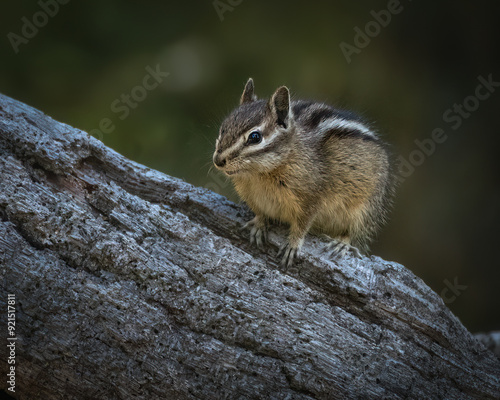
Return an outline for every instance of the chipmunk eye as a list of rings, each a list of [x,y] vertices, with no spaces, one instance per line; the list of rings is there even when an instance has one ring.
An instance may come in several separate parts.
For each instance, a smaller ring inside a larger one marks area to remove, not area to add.
[[[249,135],[247,140],[247,144],[257,144],[261,142],[262,140],[262,134],[258,131],[252,131]]]

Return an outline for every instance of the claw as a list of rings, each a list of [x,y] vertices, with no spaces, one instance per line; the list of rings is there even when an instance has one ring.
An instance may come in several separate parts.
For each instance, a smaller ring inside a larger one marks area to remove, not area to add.
[[[331,257],[335,259],[341,259],[345,257],[349,252],[353,254],[356,258],[361,258],[362,256],[360,252],[357,248],[337,239],[333,239],[326,247],[325,245],[325,250],[329,252]]]
[[[255,218],[251,220],[244,224],[240,229],[240,231],[243,231],[247,229],[252,227],[254,224],[254,220]]]
[[[255,217],[255,218],[246,223],[240,230],[244,230],[250,228],[250,243],[255,245],[260,249],[267,241],[267,230],[266,226],[259,217]]]
[[[253,226],[250,233],[250,243],[252,244],[256,244],[257,248],[261,248],[266,241],[267,234],[266,233],[265,228],[263,229]]]
[[[359,249],[353,246],[350,246],[350,250],[353,254],[354,256],[358,258],[362,258],[363,257]]]
[[[297,247],[294,247],[288,243],[284,243],[280,248],[278,252],[278,257],[282,255],[283,255],[281,262],[281,265],[286,268],[288,268],[292,266],[293,262],[297,255],[299,250]]]
[[[280,257],[283,253],[288,244],[286,243],[285,243],[281,245],[278,250],[277,256]]]

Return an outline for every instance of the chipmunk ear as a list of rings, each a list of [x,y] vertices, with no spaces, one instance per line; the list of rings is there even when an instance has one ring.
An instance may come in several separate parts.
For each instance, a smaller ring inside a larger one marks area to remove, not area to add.
[[[271,110],[276,117],[277,123],[285,128],[289,125],[289,120],[291,115],[290,106],[290,95],[289,90],[286,86],[282,86],[276,90],[272,97],[270,101],[270,106]]]
[[[254,83],[252,78],[249,78],[246,84],[240,100],[240,105],[246,103],[251,102],[257,100],[257,98],[255,94],[254,93]]]

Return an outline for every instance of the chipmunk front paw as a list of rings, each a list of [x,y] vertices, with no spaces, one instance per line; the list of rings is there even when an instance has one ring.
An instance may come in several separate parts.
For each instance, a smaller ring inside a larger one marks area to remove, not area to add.
[[[251,220],[244,225],[242,229],[250,229],[250,243],[255,245],[259,248],[263,247],[264,244],[267,243],[267,225],[265,219],[261,217],[257,216]]]
[[[286,242],[280,248],[278,252],[278,257],[282,255],[281,265],[286,268],[289,268],[293,263],[295,259],[299,252],[300,248],[296,246],[291,245],[290,243]]]

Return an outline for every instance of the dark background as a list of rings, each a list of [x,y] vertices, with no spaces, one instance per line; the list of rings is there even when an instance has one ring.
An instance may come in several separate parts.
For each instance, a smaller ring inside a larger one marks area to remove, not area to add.
[[[500,25],[500,3],[491,1],[409,1],[388,1],[324,2],[225,0],[218,1],[161,1],[75,0],[63,5],[44,22],[40,3],[33,1],[6,2],[1,12],[0,91],[37,108],[56,119],[89,132],[129,158],[199,186],[204,186],[237,200],[229,182],[209,169],[218,126],[225,114],[235,106],[248,76],[255,78],[257,94],[266,98],[280,85],[288,85],[296,98],[312,98],[355,110],[376,124],[383,137],[391,144],[396,158],[412,161],[414,170],[400,186],[392,218],[373,247],[373,253],[404,264],[446,299],[449,306],[471,331],[500,329],[498,285],[500,270],[496,255],[499,220],[498,206],[500,198],[497,161],[500,90],[493,88],[487,100],[466,99],[475,92],[480,76],[500,83],[499,55]],[[147,66],[170,74],[123,118],[110,105],[124,94],[140,93]],[[354,46],[355,29],[371,28],[371,38],[348,62],[339,45],[343,42]],[[447,139],[426,155],[420,156],[416,140],[425,141],[440,127]],[[14,35],[23,36],[23,25],[37,17],[40,26],[34,36],[13,47]],[[465,101],[474,111],[447,122],[442,113]],[[373,16],[389,6],[399,10],[383,28]],[[109,133],[100,133],[95,129],[107,117],[115,128]],[[455,281],[461,286],[455,293],[446,287]],[[56,0],[41,1],[50,5]]]

